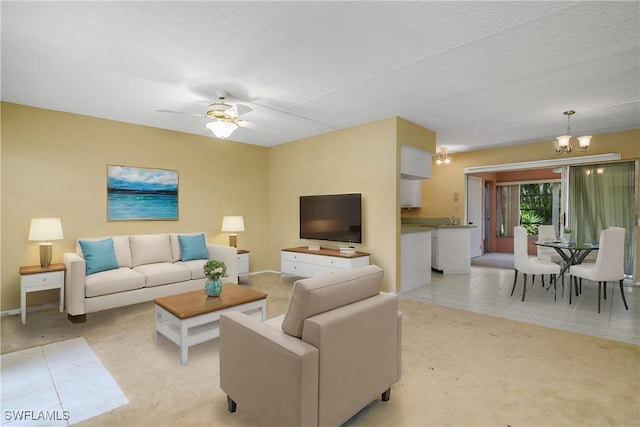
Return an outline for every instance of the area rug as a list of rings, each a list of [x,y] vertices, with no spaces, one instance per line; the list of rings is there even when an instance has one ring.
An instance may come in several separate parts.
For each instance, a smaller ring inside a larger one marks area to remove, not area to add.
[[[73,425],[128,403],[126,398],[111,376],[83,338],[75,338],[59,342],[5,354],[0,357],[2,413],[2,426],[27,426]]]
[[[513,253],[487,252],[482,255],[478,256],[471,259],[471,266],[486,267],[500,268],[509,269],[513,269],[514,267]]]

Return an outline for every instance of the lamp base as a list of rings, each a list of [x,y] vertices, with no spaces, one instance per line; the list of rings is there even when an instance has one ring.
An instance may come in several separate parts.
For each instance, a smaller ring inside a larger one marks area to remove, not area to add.
[[[42,268],[50,266],[52,258],[52,243],[41,243],[39,248],[40,252],[40,264]]]
[[[230,234],[229,237],[229,246],[236,247],[237,249],[237,234]]]

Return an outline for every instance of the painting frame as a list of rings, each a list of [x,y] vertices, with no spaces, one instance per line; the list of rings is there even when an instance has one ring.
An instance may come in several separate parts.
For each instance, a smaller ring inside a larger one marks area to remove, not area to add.
[[[179,221],[179,174],[178,170],[117,165],[107,165],[107,221]]]

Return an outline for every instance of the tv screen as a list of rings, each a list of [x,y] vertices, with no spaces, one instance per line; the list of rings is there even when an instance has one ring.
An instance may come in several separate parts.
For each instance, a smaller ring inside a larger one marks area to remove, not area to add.
[[[300,239],[306,239],[336,241],[341,242],[362,243],[361,212],[361,194],[357,193],[347,194],[300,196]]]

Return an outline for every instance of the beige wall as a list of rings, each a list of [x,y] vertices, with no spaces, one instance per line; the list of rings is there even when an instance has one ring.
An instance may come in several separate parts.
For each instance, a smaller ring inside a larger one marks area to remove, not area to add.
[[[38,243],[27,240],[31,218],[53,216],[62,219],[64,240],[53,242],[53,262],[62,262],[62,253],[75,250],[75,239],[84,236],[181,231],[206,231],[211,243],[228,244],[228,236],[220,232],[223,215],[244,215],[246,231],[238,235],[238,246],[251,250],[251,271],[268,270],[268,187],[267,183],[268,149],[251,145],[112,121],[27,107],[2,102],[1,158],[1,284],[0,293],[2,311],[19,307],[19,266],[39,264]],[[107,222],[106,217],[106,170],[108,164],[177,170],[179,174],[179,221],[129,221]],[[55,301],[55,290],[29,294],[29,306]]]
[[[461,218],[465,218],[465,178],[464,167],[496,165],[519,162],[554,159],[559,157],[555,152],[550,141],[545,141],[530,144],[474,151],[453,154],[451,164],[436,166],[434,163],[432,179],[423,181],[423,208],[402,214],[407,216],[432,217],[443,217],[451,215]],[[640,156],[640,130],[635,130],[595,135],[587,152],[572,152],[570,157],[610,153],[620,153],[623,160],[638,160]],[[454,193],[458,193],[460,197],[457,202],[453,200]],[[636,267],[636,278],[640,277],[640,266]],[[637,248],[640,248],[640,233],[636,232],[638,238]]]
[[[363,243],[355,245],[357,250],[372,253],[371,262],[384,269],[383,289],[395,291],[396,263],[396,224],[398,215],[396,190],[396,128],[397,118],[391,118],[325,134],[273,147],[269,150],[269,168],[270,248],[269,252],[270,262],[274,269],[280,270],[280,249],[317,243],[299,239],[299,195],[350,193],[361,193],[363,206]],[[323,247],[338,247],[338,242],[320,242]]]
[[[63,253],[74,250],[77,237],[122,234],[205,230],[213,243],[228,244],[227,235],[219,232],[223,215],[244,215],[246,230],[238,236],[238,247],[251,250],[251,271],[280,270],[279,249],[310,243],[298,239],[298,195],[356,192],[363,193],[363,242],[357,249],[372,253],[371,261],[385,269],[384,290],[394,290],[398,287],[399,203],[399,145],[403,143],[435,151],[435,134],[403,119],[395,117],[270,148],[261,147],[153,128],[6,103],[2,103],[1,216],[0,294],[2,311],[19,307],[19,266],[39,264],[38,243],[27,241],[30,218],[52,216],[62,218],[64,240],[54,242],[53,262],[61,262]],[[110,222],[106,220],[106,170],[108,164],[177,170],[179,174],[179,221],[122,221]],[[54,290],[29,294],[28,306],[56,302],[57,294]]]

